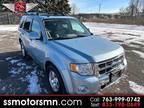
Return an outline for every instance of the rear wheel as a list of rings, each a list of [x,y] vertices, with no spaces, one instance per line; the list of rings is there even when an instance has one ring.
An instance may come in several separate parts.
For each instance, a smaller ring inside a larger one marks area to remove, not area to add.
[[[53,65],[49,65],[48,67],[47,65],[47,71],[48,79],[49,87],[52,93],[59,94],[65,94],[66,92],[66,90],[62,79],[61,76],[58,71]]]

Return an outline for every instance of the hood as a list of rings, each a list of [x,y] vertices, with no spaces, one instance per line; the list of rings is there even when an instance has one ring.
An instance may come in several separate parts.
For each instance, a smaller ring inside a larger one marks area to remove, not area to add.
[[[78,38],[63,40],[59,40],[53,41],[54,45],[59,49],[61,49],[63,53],[74,59],[78,62],[83,62],[81,61],[88,62],[100,62],[114,57],[120,55],[118,54],[122,54],[124,52],[122,47],[119,45],[106,39],[98,37],[99,36],[89,36],[87,37]]]

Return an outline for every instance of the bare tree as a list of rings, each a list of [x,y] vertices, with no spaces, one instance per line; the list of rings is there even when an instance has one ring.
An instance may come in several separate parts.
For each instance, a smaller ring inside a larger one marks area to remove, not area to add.
[[[75,3],[71,4],[71,14],[74,15],[78,13],[79,11],[79,10]]]
[[[132,17],[137,16],[139,12],[139,6],[140,0],[130,0],[129,6],[123,9],[120,9],[120,13],[123,14],[121,13],[126,13],[128,15]]]
[[[129,8],[128,7],[126,8],[120,8],[120,10],[119,14],[122,16],[127,16],[130,12],[129,13]]]
[[[139,12],[143,12],[144,10],[144,0],[139,0],[138,7]]]

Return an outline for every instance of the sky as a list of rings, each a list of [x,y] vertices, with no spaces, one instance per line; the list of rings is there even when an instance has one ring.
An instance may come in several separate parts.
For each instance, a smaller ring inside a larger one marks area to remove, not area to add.
[[[120,8],[124,8],[128,6],[130,0],[70,0],[70,4],[75,4],[77,7],[79,11],[79,13],[98,13],[99,11],[99,4],[101,4],[101,7],[100,12],[103,13],[115,13],[119,12]]]

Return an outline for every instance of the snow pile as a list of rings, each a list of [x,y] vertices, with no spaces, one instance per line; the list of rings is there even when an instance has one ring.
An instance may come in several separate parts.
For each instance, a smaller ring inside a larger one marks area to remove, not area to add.
[[[144,86],[138,85],[137,83],[130,81],[129,82],[130,88],[137,94],[139,94],[144,95]]]
[[[16,65],[20,67],[23,66],[28,66],[24,63],[21,62]]]
[[[4,60],[8,61],[16,57],[8,57]]]
[[[16,60],[12,59],[14,60],[8,61],[12,64],[14,64],[22,60],[18,60],[14,59]]]
[[[34,70],[30,75],[26,76],[27,80],[29,83],[28,87],[28,91],[32,94],[37,94],[41,92],[41,89],[39,84],[38,83],[38,77],[36,73],[36,70]]]
[[[6,87],[2,87],[2,89],[0,90],[5,91],[6,89]]]
[[[137,54],[142,58],[144,58],[144,53],[139,51],[133,50],[132,51]]]
[[[17,78],[21,81],[29,84],[28,85],[26,88],[29,92],[31,94],[37,94],[41,93],[42,89],[40,86],[39,81],[39,79],[38,79],[40,75],[39,71],[37,70],[37,66],[33,65],[35,64],[30,65],[30,66],[25,63],[21,58],[13,57],[7,57],[5,60],[9,62],[13,67],[10,69],[9,73],[10,73],[12,77],[16,77]],[[18,67],[15,67],[16,65]],[[14,64],[15,66],[13,66]]]
[[[9,72],[10,74],[14,74],[11,76],[17,75],[15,74],[19,74],[19,73],[15,68],[13,70],[12,68]]]
[[[17,31],[18,29],[18,25],[0,25],[0,31]]]

